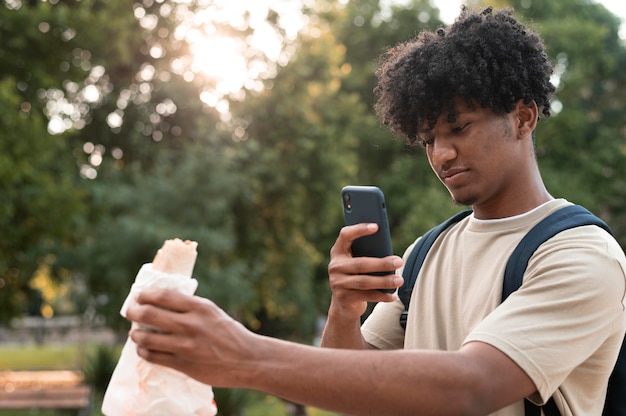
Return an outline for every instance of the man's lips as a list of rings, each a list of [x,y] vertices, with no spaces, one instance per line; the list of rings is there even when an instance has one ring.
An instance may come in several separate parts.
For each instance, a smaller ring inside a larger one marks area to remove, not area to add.
[[[439,176],[444,184],[448,186],[453,186],[458,184],[465,177],[469,169],[459,168],[457,169],[449,169],[441,172]]]

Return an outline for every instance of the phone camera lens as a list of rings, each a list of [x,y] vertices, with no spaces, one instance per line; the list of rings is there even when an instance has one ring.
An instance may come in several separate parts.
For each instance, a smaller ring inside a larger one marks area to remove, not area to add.
[[[347,210],[351,210],[352,206],[351,205],[351,199],[350,194],[346,192],[343,196],[344,202],[344,204]]]

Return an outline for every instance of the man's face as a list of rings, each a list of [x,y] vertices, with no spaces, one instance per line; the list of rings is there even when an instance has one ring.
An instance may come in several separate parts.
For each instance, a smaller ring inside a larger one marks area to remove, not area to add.
[[[420,135],[432,168],[457,203],[492,210],[502,204],[502,199],[513,195],[521,189],[519,182],[524,180],[525,164],[529,155],[528,147],[515,137],[517,120],[514,112],[506,114],[494,114],[491,109],[469,106],[464,99],[456,99],[456,121],[449,123],[447,114],[442,114],[433,128],[420,130]]]

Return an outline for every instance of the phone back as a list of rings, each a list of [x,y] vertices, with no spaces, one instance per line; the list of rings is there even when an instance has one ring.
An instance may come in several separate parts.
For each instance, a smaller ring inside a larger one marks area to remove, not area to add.
[[[385,257],[393,254],[386,209],[386,204],[383,192],[379,188],[372,186],[347,186],[342,189],[342,197],[345,225],[351,225],[362,223],[378,223],[379,229],[375,234],[359,238],[353,241],[352,246],[352,252],[353,256],[358,257],[364,256],[369,257]]]

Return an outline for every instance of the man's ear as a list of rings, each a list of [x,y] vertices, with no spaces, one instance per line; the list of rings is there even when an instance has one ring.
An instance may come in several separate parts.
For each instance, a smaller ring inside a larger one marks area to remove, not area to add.
[[[517,135],[519,139],[524,139],[531,136],[536,127],[538,120],[538,110],[536,102],[532,101],[529,103],[525,103],[523,99],[517,101],[515,109],[517,124]]]

